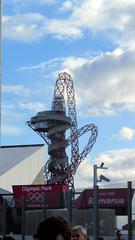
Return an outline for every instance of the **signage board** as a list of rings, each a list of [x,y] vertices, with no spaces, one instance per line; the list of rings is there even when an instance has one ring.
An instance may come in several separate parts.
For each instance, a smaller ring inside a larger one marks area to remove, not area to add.
[[[104,208],[113,209],[117,210],[117,212],[125,213],[127,211],[128,197],[128,189],[126,188],[114,188],[110,189],[99,189],[98,192],[98,203],[99,208]],[[75,208],[93,208],[93,189],[87,189],[82,192],[82,194],[76,199],[75,204]],[[133,198],[134,189],[132,189],[132,196]]]
[[[65,203],[65,196],[64,198],[65,191],[69,188],[67,187],[69,186],[60,184],[58,185],[14,185],[12,186],[13,190],[13,194],[15,198],[15,203],[18,208],[22,206],[22,199],[24,199],[25,208],[43,208],[44,204],[46,207],[47,208],[63,208]]]

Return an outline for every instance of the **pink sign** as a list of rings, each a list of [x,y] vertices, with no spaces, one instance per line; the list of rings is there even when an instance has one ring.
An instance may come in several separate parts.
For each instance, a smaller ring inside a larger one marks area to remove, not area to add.
[[[66,185],[14,185],[13,187],[12,185],[13,191],[13,193],[15,197],[16,207],[21,207],[22,203],[22,196],[24,196],[24,201],[26,209],[27,208],[42,208],[44,204],[47,208],[59,208],[62,206],[64,199],[64,193],[68,188],[68,186]]]
[[[122,188],[118,189],[99,189],[98,192],[98,197],[99,207],[102,208],[110,208],[123,207],[127,207],[128,193],[128,189],[126,188]],[[85,189],[82,194],[78,197],[75,203],[75,207],[78,208],[92,208],[93,206],[93,189]],[[133,196],[134,190],[132,190],[132,198]]]

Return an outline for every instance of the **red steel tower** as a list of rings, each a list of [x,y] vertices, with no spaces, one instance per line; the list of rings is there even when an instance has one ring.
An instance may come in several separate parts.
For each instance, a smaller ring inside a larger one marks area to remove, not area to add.
[[[44,139],[48,146],[48,153],[50,157],[45,166],[45,184],[66,184],[70,187],[74,188],[74,176],[77,169],[80,163],[84,160],[87,155],[91,150],[96,140],[98,133],[97,127],[93,124],[89,124],[82,127],[78,130],[77,123],[77,117],[75,99],[75,94],[73,85],[73,81],[70,74],[64,72],[58,74],[55,86],[51,110],[47,111],[38,112],[36,116],[32,117],[30,121],[27,121],[28,126],[29,126],[38,134]],[[90,133],[88,141],[86,145],[81,153],[79,153],[79,137],[88,132]],[[67,155],[66,148],[70,145],[71,147],[71,158],[70,161]],[[66,138],[66,130],[70,129],[70,134],[68,138]]]

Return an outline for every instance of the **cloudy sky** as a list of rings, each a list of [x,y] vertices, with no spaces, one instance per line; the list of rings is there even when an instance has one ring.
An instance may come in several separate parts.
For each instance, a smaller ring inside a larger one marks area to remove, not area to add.
[[[93,123],[98,127],[98,138],[91,152],[80,166],[77,171],[75,179],[76,187],[87,187],[92,184],[93,172],[93,164],[100,165],[103,161],[109,170],[98,170],[98,174],[102,173],[108,177],[112,183],[135,180],[135,147],[134,143],[135,139],[135,82],[134,78],[135,74],[135,0],[115,0],[111,1],[105,0],[40,0],[36,1],[30,0],[4,0],[2,8],[3,33],[2,54],[2,130],[1,139],[2,145],[34,144],[43,143],[43,140],[25,124],[33,116],[38,112],[44,110],[50,110],[51,106],[55,82],[59,72],[67,71],[73,78],[76,95],[76,105],[78,120],[78,127],[88,124]],[[83,149],[84,142],[80,140],[80,145]]]

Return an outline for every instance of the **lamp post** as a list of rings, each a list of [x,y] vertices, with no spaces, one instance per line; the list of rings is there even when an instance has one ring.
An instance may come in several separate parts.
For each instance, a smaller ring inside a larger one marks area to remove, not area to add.
[[[94,235],[93,233],[94,237],[94,240],[97,240],[98,239],[99,231],[98,215],[98,192],[97,177],[97,165],[94,165],[94,179],[93,194],[93,223],[94,229],[93,227]]]
[[[104,167],[104,163],[100,163],[102,164],[98,167],[97,165],[94,165],[94,178],[93,182],[94,180],[93,193],[93,234],[94,238],[92,239],[96,240],[98,239],[99,233],[99,217],[98,204],[99,206],[98,201],[99,201],[98,196],[98,187],[97,182],[101,182],[103,180],[109,182],[110,180],[104,176],[102,175],[100,175],[99,181],[97,178],[97,169],[107,169],[107,167]]]

